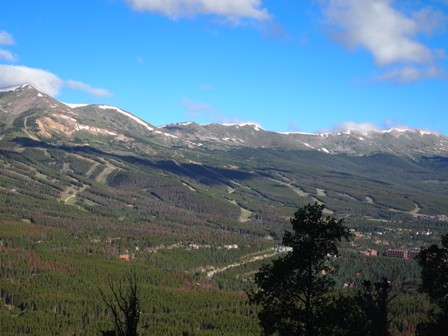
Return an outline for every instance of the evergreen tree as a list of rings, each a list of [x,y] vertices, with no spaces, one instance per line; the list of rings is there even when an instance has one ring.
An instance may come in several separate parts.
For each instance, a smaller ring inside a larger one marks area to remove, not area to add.
[[[442,244],[441,248],[435,244],[421,251],[417,258],[418,263],[421,267],[421,273],[422,283],[420,287],[421,291],[428,294],[430,298],[438,307],[438,311],[433,311],[430,316],[430,321],[419,324],[417,330],[417,335],[432,335],[430,336],[446,335],[448,328],[448,233],[441,238]]]
[[[371,282],[366,280],[362,282],[362,289],[358,294],[358,303],[364,315],[364,318],[366,329],[365,335],[372,336],[390,336],[389,327],[390,320],[388,316],[389,314],[389,303],[392,298],[390,297],[391,285],[387,278],[383,278],[382,281],[372,284]]]
[[[334,334],[331,329],[335,326],[329,325],[327,317],[332,305],[331,292],[334,286],[327,260],[338,255],[337,245],[343,239],[350,239],[351,235],[343,220],[323,216],[324,206],[316,203],[307,205],[296,212],[291,220],[293,231],[284,233],[283,245],[291,250],[286,255],[276,260],[270,265],[263,266],[255,276],[255,281],[259,289],[249,294],[251,302],[262,306],[259,316],[260,323],[266,335],[271,335],[277,333],[281,335],[296,335],[313,336]]]

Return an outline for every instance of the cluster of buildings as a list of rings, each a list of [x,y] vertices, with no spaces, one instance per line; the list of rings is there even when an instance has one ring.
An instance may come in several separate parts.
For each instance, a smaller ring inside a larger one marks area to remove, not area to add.
[[[448,221],[448,216],[446,215],[431,215],[421,214],[417,214],[416,217],[420,219],[434,220],[444,222]]]
[[[415,249],[389,249],[386,251],[386,255],[392,257],[396,257],[404,259],[413,259],[419,254],[421,249],[417,249],[413,248]]]
[[[404,259],[413,259],[419,254],[421,249],[419,248],[401,248],[399,249],[389,249],[384,252],[384,255],[390,257],[394,257]],[[379,252],[375,249],[369,249],[360,253],[366,256],[371,256],[375,257],[379,255]]]
[[[293,250],[293,248],[292,247],[284,246],[277,246],[273,248],[274,251],[278,253],[283,253],[292,252]]]
[[[184,244],[184,247],[188,250],[195,250],[204,249],[202,248],[210,249],[211,247],[210,245],[206,244],[206,245],[188,242]],[[240,247],[236,244],[227,244],[229,245],[219,246],[216,248],[221,249],[223,248],[227,250],[237,249]]]
[[[363,255],[368,256],[378,256],[378,251],[375,249],[369,249],[367,250],[362,252]]]

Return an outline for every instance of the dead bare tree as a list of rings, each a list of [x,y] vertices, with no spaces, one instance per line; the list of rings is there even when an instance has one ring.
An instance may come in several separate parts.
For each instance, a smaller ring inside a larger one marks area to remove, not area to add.
[[[138,283],[138,277],[135,270],[133,270],[117,283],[109,280],[109,287],[112,294],[112,299],[108,298],[104,291],[100,289],[100,293],[104,302],[112,314],[114,326],[114,330],[110,331],[100,331],[104,335],[129,336],[138,336],[138,325],[140,317],[140,307]]]

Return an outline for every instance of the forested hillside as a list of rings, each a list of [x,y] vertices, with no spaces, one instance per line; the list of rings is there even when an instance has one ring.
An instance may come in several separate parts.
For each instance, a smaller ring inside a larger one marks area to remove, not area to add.
[[[425,150],[425,143],[408,142],[409,151],[398,153],[405,144],[402,137],[395,150],[353,154],[342,152],[332,154],[321,150],[289,146],[223,145],[212,140],[199,145],[200,135],[186,137],[167,128],[156,128],[124,111],[109,107],[88,106],[71,108],[47,96],[43,102],[35,89],[24,87],[11,92],[0,92],[0,331],[4,335],[53,335],[57,334],[96,335],[111,324],[110,314],[100,296],[100,289],[107,289],[110,279],[117,281],[134,268],[140,279],[142,311],[142,334],[161,335],[259,335],[257,307],[249,305],[245,291],[253,287],[253,276],[260,266],[286,252],[280,246],[284,231],[290,226],[289,219],[298,208],[310,203],[325,204],[326,214],[345,219],[355,239],[341,246],[341,257],[331,260],[339,290],[355,287],[363,278],[376,281],[387,275],[399,294],[393,303],[395,318],[392,326],[397,334],[412,335],[417,322],[423,320],[430,307],[428,299],[416,292],[420,270],[414,260],[401,258],[411,252],[439,241],[448,230],[448,160],[442,151]],[[394,147],[389,136],[388,146]]]

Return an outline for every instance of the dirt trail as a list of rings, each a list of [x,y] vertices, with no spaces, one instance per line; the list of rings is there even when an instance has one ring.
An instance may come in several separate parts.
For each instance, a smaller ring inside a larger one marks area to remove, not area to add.
[[[303,197],[307,197],[309,194],[300,188],[296,186],[292,185],[292,183],[287,183],[283,181],[272,178],[269,179],[277,183],[278,183],[287,187],[297,194],[298,196]]]
[[[229,269],[238,267],[242,265],[243,265],[257,261],[262,260],[273,257],[281,252],[274,251],[271,249],[265,251],[259,252],[263,254],[259,254],[253,257],[253,255],[249,258],[240,261],[220,268],[214,268],[212,267],[210,271],[207,272],[207,276],[210,280],[213,276],[217,274],[225,271]],[[242,259],[245,258],[244,256]]]
[[[253,212],[242,207],[234,200],[229,200],[230,203],[240,208],[240,215],[238,221],[241,223],[246,223],[250,218],[253,214]]]
[[[421,209],[419,205],[416,203],[414,203],[415,208],[408,213],[410,214],[415,218],[419,217]]]
[[[74,205],[78,194],[79,193],[87,189],[88,186],[84,185],[84,186],[78,189],[71,187],[67,188],[66,191],[61,194],[60,200],[61,200],[67,205]]]
[[[33,135],[32,135],[28,132],[27,123],[28,117],[25,117],[24,120],[24,130],[25,132],[32,140],[39,141],[39,139]]]

